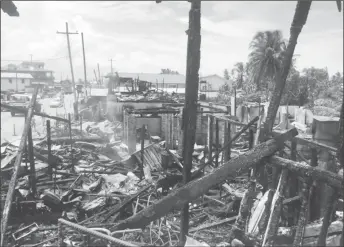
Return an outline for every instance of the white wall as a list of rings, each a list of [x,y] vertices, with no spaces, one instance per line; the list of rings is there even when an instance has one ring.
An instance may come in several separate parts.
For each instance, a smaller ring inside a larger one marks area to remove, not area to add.
[[[12,83],[8,82],[11,80],[7,78],[1,78],[1,90],[4,91],[10,90],[19,91],[25,91],[25,87],[28,86],[30,86],[30,79],[26,79],[14,78],[12,79]],[[22,83],[22,80],[24,80],[24,83]]]
[[[219,88],[225,84],[225,80],[222,78],[214,75],[212,76],[208,76],[200,79],[207,81],[207,90],[219,90]],[[230,84],[229,86],[231,87],[232,85]],[[203,84],[201,83],[201,85],[205,85]],[[200,88],[201,90],[204,88]],[[209,87],[210,85],[211,87],[211,88]]]

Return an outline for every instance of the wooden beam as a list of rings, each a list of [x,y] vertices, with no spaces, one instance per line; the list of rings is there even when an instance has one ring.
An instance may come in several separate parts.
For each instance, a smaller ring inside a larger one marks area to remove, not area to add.
[[[186,76],[185,101],[183,120],[183,125],[184,135],[183,142],[184,142],[183,149],[183,158],[184,162],[183,169],[183,183],[186,184],[191,181],[192,157],[195,141],[197,121],[197,107],[199,78],[200,58],[201,36],[201,1],[197,0],[193,0],[191,3],[191,8],[189,12],[189,28],[187,34],[188,34]],[[181,212],[181,216],[179,245],[184,246],[189,227],[189,204],[185,201]]]
[[[297,135],[296,129],[292,129],[273,139],[258,145],[244,154],[241,155],[236,158],[231,160],[209,174],[197,180],[195,180],[172,192],[167,196],[163,198],[154,204],[141,211],[134,216],[128,218],[120,222],[115,228],[116,230],[130,228],[138,228],[146,226],[151,222],[165,215],[175,209],[181,208],[184,204],[196,199],[205,193],[214,186],[221,183],[226,180],[233,178],[241,174],[254,165],[259,163],[264,158],[271,155],[283,147],[284,142]]]
[[[315,167],[312,167],[301,163],[286,159],[277,156],[273,156],[268,159],[269,164],[271,165],[289,169],[290,171],[295,172],[299,175],[308,176],[312,177],[315,180],[321,181],[326,183],[331,186],[340,190],[342,190],[343,189],[341,183],[343,178],[339,175],[332,172]],[[342,193],[343,195],[343,190]]]
[[[33,116],[34,110],[34,108],[36,101],[38,91],[38,87],[35,87],[33,95],[28,108],[28,111],[23,132],[18,150],[16,159],[14,164],[13,173],[9,185],[8,193],[7,194],[2,217],[1,231],[1,235],[0,246],[5,246],[4,244],[4,240],[6,232],[8,221],[9,216],[10,214],[15,187],[17,181],[19,168],[21,164],[24,148],[28,135],[29,130],[31,125],[31,120]]]

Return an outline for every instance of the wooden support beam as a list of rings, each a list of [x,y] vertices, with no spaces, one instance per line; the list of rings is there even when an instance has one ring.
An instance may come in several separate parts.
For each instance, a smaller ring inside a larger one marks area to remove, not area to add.
[[[230,141],[231,139],[231,124],[227,122],[225,122],[224,141],[224,145]],[[229,146],[224,150],[224,162],[226,162],[230,160],[231,159],[230,155],[231,157],[231,145],[227,145]]]
[[[292,129],[273,139],[258,145],[246,153],[241,155],[236,158],[231,160],[209,174],[197,180],[195,180],[172,192],[167,196],[163,198],[154,204],[141,211],[134,216],[128,218],[122,221],[115,227],[116,229],[137,228],[144,227],[152,221],[157,219],[165,215],[175,209],[181,208],[184,204],[196,199],[205,193],[214,186],[221,183],[226,180],[233,178],[241,174],[254,165],[259,163],[264,158],[271,155],[283,147],[284,141],[288,140],[297,135],[296,129]]]
[[[219,150],[219,119],[216,119],[215,122],[215,135],[216,151],[215,165],[216,169],[218,166]]]
[[[238,132],[235,135],[229,142],[224,145],[224,147],[218,152],[220,153],[227,149],[230,145],[238,139],[242,133],[243,133],[260,118],[258,116],[252,120],[247,124]],[[215,157],[216,159],[218,156],[216,153],[213,157],[212,155],[211,158],[209,158],[208,162],[207,162],[199,167],[199,169],[193,173],[195,174],[199,172],[204,169],[207,165],[211,164]]]
[[[343,178],[339,175],[329,171],[320,169],[316,167],[312,167],[304,164],[302,163],[296,162],[276,156],[273,156],[268,159],[269,164],[274,166],[278,166],[282,168],[286,168],[291,171],[295,172],[299,175],[304,176],[309,176],[316,180],[324,182],[333,187],[339,189],[337,190],[341,190],[343,189],[341,183]]]
[[[197,122],[197,107],[199,79],[200,57],[201,35],[201,1],[197,0],[193,0],[191,3],[191,8],[189,12],[189,28],[187,33],[188,35],[187,56],[186,79],[185,98],[185,102],[183,120],[184,139],[183,152],[183,158],[184,162],[183,169],[183,183],[186,184],[191,180],[192,156],[194,149]],[[189,227],[189,204],[185,202],[182,209],[181,214],[180,232],[179,245],[184,246]]]
[[[30,165],[30,182],[33,194],[36,195],[37,191],[36,186],[36,173],[35,166],[34,153],[32,135],[32,129],[30,125],[28,135],[28,149]]]
[[[208,163],[212,164],[212,158],[213,142],[213,120],[214,120],[213,116],[209,115],[208,116],[208,132],[207,136],[208,136],[207,142],[208,150]]]
[[[51,182],[53,179],[52,164],[52,160],[51,155],[52,157],[51,148],[51,133],[50,124],[50,120],[48,120],[46,121],[47,133],[47,137],[48,153],[48,171],[50,178]]]
[[[15,187],[17,181],[19,168],[21,164],[24,147],[26,142],[34,111],[34,108],[36,101],[38,91],[38,87],[35,87],[33,95],[28,108],[27,118],[26,119],[24,128],[20,143],[18,150],[18,154],[15,161],[13,170],[13,174],[10,181],[5,203],[2,216],[1,229],[1,235],[0,246],[5,246],[4,244],[4,240],[6,232],[8,221],[9,216],[10,214]]]
[[[262,246],[273,246],[273,237],[277,234],[278,226],[282,209],[283,202],[284,196],[284,190],[288,176],[288,171],[287,169],[283,169],[281,173],[278,185],[272,201],[271,208],[270,212],[271,211],[267,227],[262,244]]]
[[[141,130],[141,161],[142,163],[140,165],[140,179],[142,180],[144,177],[144,149],[145,133],[145,129],[146,127],[143,123]]]
[[[73,144],[72,131],[72,127],[71,116],[69,112],[68,116],[69,126],[69,131],[70,145],[71,149],[70,152],[71,164],[72,170],[74,173],[74,163],[73,148]]]

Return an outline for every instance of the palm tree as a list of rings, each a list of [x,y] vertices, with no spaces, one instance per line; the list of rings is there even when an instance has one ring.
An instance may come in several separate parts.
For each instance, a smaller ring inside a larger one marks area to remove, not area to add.
[[[280,30],[276,30],[274,31],[270,31],[258,32],[253,38],[250,44],[251,51],[249,55],[249,61],[250,67],[252,74],[252,79],[254,80],[257,87],[258,92],[261,88],[261,80],[266,79],[272,82],[277,72],[280,71],[283,57],[285,56],[286,47],[286,43]],[[264,82],[265,86],[267,86]]]
[[[234,67],[231,72],[232,75],[235,83],[236,84],[236,88],[238,89],[243,87],[244,79],[246,72],[246,68],[243,62],[237,62],[234,66]]]

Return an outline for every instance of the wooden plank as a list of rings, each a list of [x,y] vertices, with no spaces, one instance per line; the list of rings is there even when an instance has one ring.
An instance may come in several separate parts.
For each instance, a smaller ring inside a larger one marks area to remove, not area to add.
[[[10,181],[5,203],[2,217],[1,232],[1,241],[0,246],[4,246],[4,240],[8,222],[8,219],[10,214],[12,203],[15,187],[17,181],[19,168],[21,164],[24,148],[28,135],[29,130],[31,125],[31,121],[34,113],[34,108],[36,101],[38,91],[38,87],[35,87],[33,95],[29,105],[27,115],[23,132],[18,150],[18,154],[15,161],[14,165],[13,174]]]

